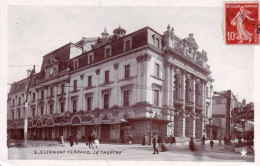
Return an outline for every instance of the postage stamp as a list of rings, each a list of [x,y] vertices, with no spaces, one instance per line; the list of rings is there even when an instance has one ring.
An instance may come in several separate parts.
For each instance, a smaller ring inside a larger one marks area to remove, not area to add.
[[[259,44],[259,35],[258,31],[259,15],[259,3],[244,3],[238,2],[240,3],[229,2],[231,3],[225,3],[225,36],[226,44]]]

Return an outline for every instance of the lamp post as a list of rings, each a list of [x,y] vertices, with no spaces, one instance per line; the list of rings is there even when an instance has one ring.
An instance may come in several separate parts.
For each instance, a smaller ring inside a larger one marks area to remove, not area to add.
[[[152,120],[153,112],[151,109],[149,112],[150,118],[151,116],[150,121],[150,136],[149,145],[151,145],[152,141]]]

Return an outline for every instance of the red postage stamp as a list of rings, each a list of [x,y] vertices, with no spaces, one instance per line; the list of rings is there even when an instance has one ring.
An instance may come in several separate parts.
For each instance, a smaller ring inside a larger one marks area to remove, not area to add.
[[[231,2],[229,3],[225,3],[225,36],[226,44],[259,44],[259,30],[258,32],[259,24],[259,3],[245,3],[237,2],[239,3]]]

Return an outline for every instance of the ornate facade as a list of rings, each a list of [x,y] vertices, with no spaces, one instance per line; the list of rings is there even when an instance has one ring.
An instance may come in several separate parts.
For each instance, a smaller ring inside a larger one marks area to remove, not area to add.
[[[178,137],[190,137],[201,138],[205,131],[205,120],[211,115],[212,105],[212,81],[210,68],[207,64],[207,53],[203,50],[199,53],[197,44],[191,33],[186,39],[181,39],[175,35],[174,30],[169,25],[163,35],[150,28],[146,27],[127,35],[125,30],[120,27],[114,30],[112,35],[107,34],[106,28],[101,37],[93,38],[84,38],[75,44],[70,43],[44,56],[41,71],[33,76],[29,96],[28,119],[28,139],[56,139],[62,136],[67,137],[78,134],[84,140],[91,132],[103,142],[128,142],[128,136],[133,136],[134,142],[140,143],[144,135],[149,136],[153,132],[166,135],[173,134]],[[8,135],[12,138],[22,138],[24,113],[23,102],[25,94],[24,85],[27,80],[22,80],[13,84],[8,95]]]

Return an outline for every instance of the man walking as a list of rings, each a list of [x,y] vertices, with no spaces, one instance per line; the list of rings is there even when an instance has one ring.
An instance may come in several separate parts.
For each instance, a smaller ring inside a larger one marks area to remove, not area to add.
[[[152,140],[154,152],[153,154],[157,154],[155,153],[159,154],[159,152],[157,148],[157,137],[155,131],[153,135],[153,140]]]
[[[169,146],[173,146],[173,137],[174,136],[170,135],[169,140]]]
[[[203,135],[202,140],[202,144],[205,145],[205,138],[206,140],[205,135]]]
[[[73,142],[74,140],[72,134],[70,137],[70,146],[72,147],[73,146]]]
[[[88,140],[89,148],[90,148],[94,149],[93,144],[93,136],[90,134],[88,138]]]
[[[214,143],[212,139],[211,138],[210,144],[212,150],[213,148]]]
[[[79,137],[77,133],[76,138],[76,146],[78,143]]]
[[[192,136],[189,143],[189,147],[191,151],[195,151],[195,147],[193,139],[193,138]]]
[[[172,141],[175,146],[176,146],[176,139],[174,135],[173,134]]]
[[[222,138],[221,134],[219,137],[219,145],[223,144],[221,143],[222,139]]]

